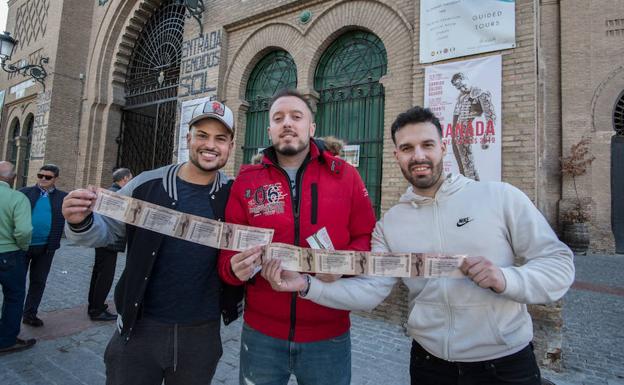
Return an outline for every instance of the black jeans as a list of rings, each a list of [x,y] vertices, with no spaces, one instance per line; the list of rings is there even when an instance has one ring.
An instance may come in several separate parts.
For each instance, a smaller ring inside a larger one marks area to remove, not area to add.
[[[532,344],[527,345],[524,349],[511,355],[488,361],[472,362],[450,362],[436,357],[430,354],[417,343],[413,341],[411,352],[410,369],[411,385],[503,385],[507,384],[522,385],[541,385],[541,379],[540,372],[534,356]]]
[[[137,321],[128,342],[124,340],[116,329],[104,353],[104,360],[106,367],[106,385],[161,385],[163,381],[165,385],[210,385],[222,352],[220,333],[220,319],[195,325],[179,325],[165,324],[144,318]]]
[[[95,248],[95,260],[92,273],[88,298],[88,313],[92,316],[96,316],[103,312],[106,308],[105,301],[111,288],[113,282],[117,258],[117,252],[111,250],[107,248]]]
[[[29,287],[24,306],[23,318],[31,318],[36,316],[40,305],[45,288],[47,279],[55,252],[54,250],[48,251],[47,245],[30,246],[26,254],[26,258],[29,269]]]

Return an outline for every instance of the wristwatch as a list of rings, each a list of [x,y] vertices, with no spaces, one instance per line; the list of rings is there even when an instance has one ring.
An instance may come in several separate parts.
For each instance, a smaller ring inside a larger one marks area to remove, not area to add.
[[[303,290],[299,291],[299,296],[302,297],[306,297],[309,291],[311,283],[311,279],[310,275],[306,274],[302,276],[304,277],[306,282],[306,286]]]

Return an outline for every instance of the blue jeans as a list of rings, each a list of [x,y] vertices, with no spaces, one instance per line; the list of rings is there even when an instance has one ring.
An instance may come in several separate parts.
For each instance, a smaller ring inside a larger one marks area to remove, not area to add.
[[[240,385],[287,385],[291,374],[296,375],[298,385],[349,385],[351,380],[351,344],[349,331],[333,339],[307,343],[299,343],[273,338],[256,331],[244,323],[241,339],[240,364]]]
[[[0,253],[0,283],[4,295],[0,323],[0,348],[4,348],[12,346],[16,343],[16,339],[20,331],[20,326],[25,295],[26,275],[26,263],[24,251],[19,250],[10,252]]]

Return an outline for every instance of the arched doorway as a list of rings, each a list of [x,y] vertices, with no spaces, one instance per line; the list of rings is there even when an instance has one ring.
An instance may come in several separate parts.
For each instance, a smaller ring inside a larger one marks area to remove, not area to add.
[[[261,59],[259,63],[254,67],[247,84],[245,98],[249,104],[249,108],[246,114],[246,125],[243,163],[249,163],[251,159],[259,150],[269,146],[267,131],[269,120],[268,112],[270,99],[276,92],[284,88],[297,88],[297,77],[296,66],[292,57],[288,52],[282,50],[271,52]]]
[[[10,124],[9,129],[10,137],[7,143],[6,160],[10,161],[14,165],[15,169],[16,177],[13,183],[13,188],[18,188],[23,187],[21,174],[24,152],[22,137],[22,130],[23,125],[21,125],[19,120],[16,116]]]
[[[612,137],[611,146],[611,200],[612,230],[614,235],[616,250],[617,253],[624,254],[624,91],[622,91],[616,101],[613,113],[613,127],[616,134]]]
[[[357,168],[367,188],[376,213],[379,214],[381,191],[384,113],[384,87],[378,80],[387,72],[387,60],[385,47],[380,39],[372,33],[361,31],[350,31],[338,37],[323,54],[316,69],[314,84],[315,88],[320,94],[316,119],[317,128],[316,136],[332,135],[344,140],[350,145],[359,146],[359,160]]]
[[[20,133],[20,124],[19,120],[16,116],[11,123],[9,127],[10,137],[8,138],[7,145],[6,159],[11,162],[15,167],[17,163],[18,151],[18,144]]]
[[[129,167],[134,174],[171,163],[174,143],[178,88],[185,16],[185,6],[174,0],[166,0],[151,17],[144,27],[133,50],[128,67],[125,87],[126,103],[123,109],[121,131],[117,139],[118,145],[117,167]]]
[[[22,149],[20,159],[20,164],[18,178],[17,186],[24,187],[28,184],[29,166],[31,154],[32,136],[34,120],[33,114],[29,114],[26,118],[24,122],[23,132],[23,136],[25,140],[25,145]]]

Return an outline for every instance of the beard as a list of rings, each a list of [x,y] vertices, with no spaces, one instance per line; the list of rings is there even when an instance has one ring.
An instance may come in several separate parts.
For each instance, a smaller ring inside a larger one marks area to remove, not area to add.
[[[402,173],[405,179],[409,181],[411,185],[418,189],[427,189],[432,187],[436,185],[439,181],[442,175],[443,167],[443,163],[441,159],[440,162],[435,164],[430,161],[421,162],[413,161],[408,164],[406,168],[401,167]],[[410,170],[413,167],[418,165],[428,165],[431,169],[431,174],[426,176],[413,175]]]
[[[296,145],[292,143],[281,145],[275,145],[275,151],[281,155],[286,156],[293,156],[298,154],[308,149],[309,145],[309,142],[305,142],[305,143],[301,141]]]

